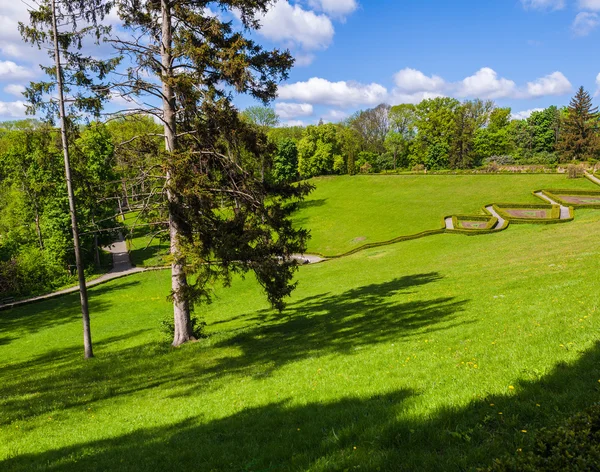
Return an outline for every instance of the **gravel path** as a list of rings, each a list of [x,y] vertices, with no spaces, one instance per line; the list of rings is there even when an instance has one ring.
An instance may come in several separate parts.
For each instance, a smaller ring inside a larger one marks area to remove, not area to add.
[[[326,259],[322,257],[316,255],[308,254],[293,254],[292,258],[297,260],[304,264],[313,264],[325,261]]]
[[[496,219],[497,217],[498,222],[497,225],[492,229],[499,229],[503,227],[505,223],[505,220],[494,210],[493,206],[489,205],[491,206],[486,207],[486,210],[492,214]]]
[[[600,185],[600,179],[596,177],[588,172],[586,172],[585,175],[591,180],[598,185]]]
[[[536,195],[541,198],[553,205],[559,205],[560,207],[560,219],[563,220],[570,219],[571,217],[570,212],[568,207],[559,204],[555,201],[549,197],[544,194],[540,191],[541,192],[536,192]]]
[[[102,249],[112,253],[113,263],[113,267],[109,272],[86,284],[87,287],[92,287],[114,279],[126,276],[132,274],[146,271],[152,269],[144,268],[134,268],[131,263],[125,242],[120,235],[120,240],[107,247]],[[79,291],[79,286],[75,286],[63,290],[40,296],[3,304],[0,304],[0,311],[27,304],[39,301],[51,299],[66,294],[75,293]]]

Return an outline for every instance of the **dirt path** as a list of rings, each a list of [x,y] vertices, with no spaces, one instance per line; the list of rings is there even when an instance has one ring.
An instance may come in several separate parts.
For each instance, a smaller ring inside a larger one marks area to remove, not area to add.
[[[545,200],[551,204],[560,206],[560,219],[562,220],[566,220],[571,218],[570,212],[568,207],[561,205],[549,197],[544,194],[540,191],[535,193],[537,196]]]

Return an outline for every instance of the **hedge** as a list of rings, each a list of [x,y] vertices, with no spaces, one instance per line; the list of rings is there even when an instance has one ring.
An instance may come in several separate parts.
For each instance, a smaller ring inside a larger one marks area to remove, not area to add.
[[[584,196],[600,196],[600,191],[566,190],[557,189],[555,190],[541,190],[542,193],[558,203],[564,206],[571,206],[574,208],[581,208],[600,209],[600,203],[594,204],[576,204],[571,202],[567,202],[562,199],[559,195]]]
[[[498,219],[492,215],[488,214],[489,215],[453,215],[452,218],[454,229],[446,231],[449,233],[455,233],[469,235],[477,235],[490,234],[506,228],[507,224],[502,228],[494,229],[498,222]],[[468,228],[464,228],[460,227],[460,221],[487,221],[486,228],[482,229]]]
[[[325,255],[321,253],[310,253],[327,259],[335,259],[349,256],[368,249],[390,245],[405,241],[423,238],[428,236],[442,234],[446,232],[445,225],[444,228],[434,230],[430,230],[412,235],[402,236],[386,241],[366,244],[339,255]]]
[[[495,211],[504,219],[510,221],[510,223],[519,224],[551,224],[572,221],[574,215],[572,206],[569,208],[570,212],[570,216],[569,219],[560,220],[560,205],[540,204],[520,204],[498,203],[492,205]],[[520,218],[514,217],[507,213],[505,209],[551,209],[551,214],[549,218]]]
[[[550,429],[544,428],[537,433],[531,450],[520,452],[516,455],[494,460],[492,465],[485,469],[489,472],[537,471],[542,472],[567,471],[598,471],[600,467],[600,405],[596,404],[584,411],[572,417],[562,426]]]

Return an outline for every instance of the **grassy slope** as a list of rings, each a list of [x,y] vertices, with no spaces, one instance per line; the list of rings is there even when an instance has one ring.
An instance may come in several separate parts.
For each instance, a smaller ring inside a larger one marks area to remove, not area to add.
[[[443,227],[442,217],[459,214],[480,214],[483,206],[492,203],[543,203],[540,199],[533,196],[531,191],[552,188],[599,189],[587,179],[569,180],[563,175],[548,175],[469,175],[417,176],[379,176],[329,177],[313,179],[316,188],[295,218],[297,224],[311,229],[312,239],[309,244],[309,252],[317,252],[328,255],[340,254],[367,243],[385,241],[399,236],[408,235]],[[430,192],[435,187],[435,193]]]
[[[167,264],[168,248],[168,243],[162,240],[157,236],[153,237],[148,226],[139,226],[135,227],[136,224],[143,224],[143,221],[138,221],[136,212],[125,214],[125,223],[130,229],[133,225],[133,235],[127,235],[127,242],[132,264],[138,267],[152,267],[163,266]]]
[[[363,252],[351,257],[300,269],[298,289],[287,312],[281,319],[268,310],[253,280],[237,281],[206,311],[212,338],[173,351],[164,346],[156,329],[160,319],[171,311],[167,302],[169,272],[142,273],[90,290],[97,359],[86,362],[81,359],[81,332],[76,295],[0,314],[0,470],[104,471],[193,470],[285,471],[390,470],[460,470],[487,463],[499,454],[525,448],[537,429],[558,422],[577,409],[600,399],[599,303],[600,299],[600,212],[578,211],[575,222],[566,225],[512,227],[504,233],[477,237],[441,235]]]

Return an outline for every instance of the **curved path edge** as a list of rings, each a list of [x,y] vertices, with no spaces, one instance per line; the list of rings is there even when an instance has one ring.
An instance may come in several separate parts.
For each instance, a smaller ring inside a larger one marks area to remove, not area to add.
[[[364,245],[339,255],[326,256],[321,254],[295,254],[291,257],[303,264],[315,264],[352,255],[365,250],[399,243],[405,241],[423,238],[429,236],[447,233],[452,234],[466,234],[454,228],[452,216],[444,218],[444,228],[426,231],[417,234],[398,237],[388,241],[372,243]],[[116,279],[143,272],[169,269],[169,266],[139,268],[141,267],[132,267],[124,238],[119,233],[119,240],[104,249],[113,254],[113,267],[109,272],[86,284],[87,288],[96,286]],[[79,286],[74,286],[62,290],[39,296],[7,303],[0,304],[0,311],[6,310],[40,301],[47,300],[64,295],[79,292]],[[470,231],[469,235],[488,234],[501,231],[507,228],[510,222],[501,217],[495,210],[492,204],[484,207],[486,212],[498,220],[497,224],[489,231]],[[560,220],[571,220],[571,209],[556,202],[545,194],[543,190],[534,193],[538,198],[560,207]],[[600,186],[600,179],[586,171],[585,177],[594,183]]]

